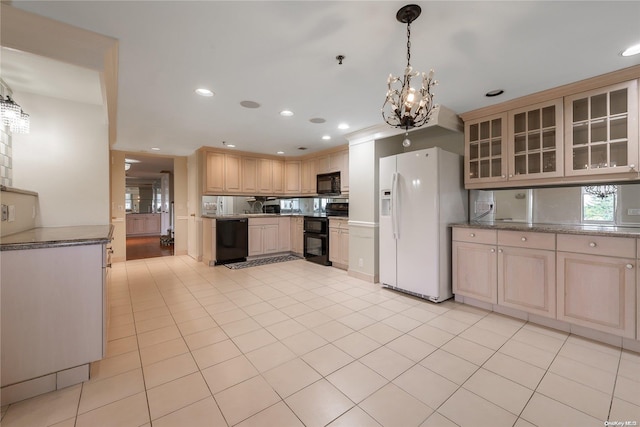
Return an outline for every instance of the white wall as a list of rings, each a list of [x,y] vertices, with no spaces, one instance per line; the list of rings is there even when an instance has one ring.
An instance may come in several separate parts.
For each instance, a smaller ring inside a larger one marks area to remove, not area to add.
[[[25,93],[14,93],[24,111],[31,115],[30,134],[14,134],[13,139],[13,187],[37,192],[39,196],[39,216],[36,226],[109,225],[109,150],[106,114],[102,106],[84,104]]]

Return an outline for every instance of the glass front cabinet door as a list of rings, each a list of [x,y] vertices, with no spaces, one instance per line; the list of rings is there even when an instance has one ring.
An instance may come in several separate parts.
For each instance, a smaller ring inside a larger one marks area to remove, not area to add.
[[[565,98],[565,175],[569,176],[623,173],[638,170],[638,85],[636,80],[623,83],[570,96]]]
[[[509,136],[508,141],[509,165],[509,181],[563,176],[563,125],[562,98],[555,100],[515,110],[509,111]]]
[[[507,113],[470,121],[465,124],[465,185],[506,181],[506,148],[507,124]]]

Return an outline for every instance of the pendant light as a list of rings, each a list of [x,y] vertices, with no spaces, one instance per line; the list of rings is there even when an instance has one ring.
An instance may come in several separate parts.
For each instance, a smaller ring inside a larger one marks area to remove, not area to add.
[[[410,28],[412,22],[420,16],[421,8],[417,5],[411,4],[403,7],[396,13],[396,18],[399,22],[407,24],[407,64],[402,78],[390,74],[387,80],[388,91],[382,109],[382,116],[386,123],[394,127],[405,129],[405,139],[402,146],[408,147],[411,143],[408,137],[408,130],[414,127],[420,127],[428,122],[432,112],[438,106],[433,104],[432,88],[438,83],[433,78],[433,69],[428,74],[414,71],[410,63],[411,51]],[[419,76],[423,77],[420,88],[411,86],[411,79]],[[400,82],[400,86],[395,84]]]

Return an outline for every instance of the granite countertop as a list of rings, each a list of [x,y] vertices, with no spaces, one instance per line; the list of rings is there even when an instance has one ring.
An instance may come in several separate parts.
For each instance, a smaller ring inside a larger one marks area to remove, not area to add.
[[[587,235],[595,235],[615,237],[621,237],[640,238],[640,227],[626,226],[616,226],[588,224],[580,225],[558,224],[543,224],[516,222],[509,222],[496,221],[492,222],[467,222],[450,224],[452,227],[477,228],[518,231],[538,232],[568,234]]]
[[[63,247],[72,246],[103,244],[109,243],[112,239],[113,229],[113,225],[97,225],[93,226],[83,226],[49,227],[35,228],[5,236],[0,239],[0,251]]]

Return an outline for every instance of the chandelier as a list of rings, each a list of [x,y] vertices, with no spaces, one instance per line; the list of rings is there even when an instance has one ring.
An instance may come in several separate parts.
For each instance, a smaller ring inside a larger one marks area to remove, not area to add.
[[[385,101],[382,108],[382,116],[386,123],[392,126],[405,129],[405,139],[402,146],[409,146],[408,132],[410,128],[422,126],[428,122],[434,109],[439,106],[433,104],[433,96],[431,89],[438,83],[433,78],[433,69],[428,74],[414,71],[410,64],[410,49],[411,45],[410,38],[410,24],[420,16],[421,8],[417,5],[411,4],[403,7],[396,13],[396,18],[399,22],[407,24],[407,65],[402,79],[390,74],[387,81],[388,89]],[[422,77],[421,87],[418,89],[411,86],[411,79],[419,76]],[[401,85],[395,84],[401,81]]]
[[[617,185],[596,185],[594,186],[585,186],[584,189],[586,193],[602,199],[614,194],[617,193]]]
[[[9,127],[12,133],[29,133],[30,127],[30,117],[21,108],[8,94],[5,99],[0,98],[0,117],[3,124]]]

